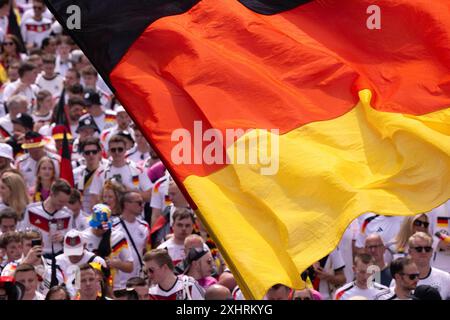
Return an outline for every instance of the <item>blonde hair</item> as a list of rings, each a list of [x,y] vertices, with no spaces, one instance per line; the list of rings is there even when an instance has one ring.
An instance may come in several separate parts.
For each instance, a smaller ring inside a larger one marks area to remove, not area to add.
[[[116,202],[115,207],[110,209],[113,211],[113,215],[120,215],[121,213],[121,208],[120,203],[121,199],[127,190],[127,188],[122,184],[116,181],[109,179],[110,180],[106,180],[104,184],[101,193],[100,200],[103,204],[104,202],[104,192],[107,190],[111,190],[113,193],[116,200]]]
[[[1,177],[1,181],[9,188],[10,192],[9,199],[3,199],[3,201],[7,200],[6,204],[17,212],[19,220],[23,220],[23,215],[26,208],[30,201],[27,191],[25,183],[21,175],[17,174],[13,172],[5,172]]]
[[[413,222],[422,216],[425,216],[428,221],[428,216],[425,214],[417,214],[419,215],[405,217],[403,220],[398,233],[396,237],[395,238],[395,248],[397,251],[401,249],[406,249],[409,239],[413,234]]]
[[[39,172],[41,168],[42,165],[47,162],[50,163],[53,169],[53,175],[52,179],[51,184],[56,180],[56,170],[54,162],[49,157],[45,156],[38,161],[38,162],[36,166],[36,180],[34,192],[36,193],[42,191],[42,180],[40,176],[39,177]]]
[[[408,245],[411,247],[412,247],[416,239],[420,239],[429,242],[427,243],[431,246],[433,241],[432,237],[426,233],[422,232],[417,232],[411,236],[408,241]]]

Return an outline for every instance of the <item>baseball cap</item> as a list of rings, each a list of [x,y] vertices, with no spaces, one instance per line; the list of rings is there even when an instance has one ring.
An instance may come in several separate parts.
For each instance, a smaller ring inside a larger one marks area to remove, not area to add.
[[[86,128],[91,128],[97,131],[97,132],[101,132],[100,131],[94,120],[90,115],[89,117],[83,118],[79,120],[78,126],[76,130],[76,134],[77,133],[81,132],[79,131]]]
[[[91,106],[95,104],[96,105],[101,105],[100,96],[98,93],[92,90],[89,90],[84,93],[84,99],[86,106]]]
[[[92,228],[99,229],[105,229],[103,230],[111,229],[112,225],[111,220],[111,210],[107,205],[103,204],[96,204],[92,209],[92,213],[91,218],[89,222],[89,224]]]
[[[438,290],[435,288],[431,286],[427,285],[420,285],[416,287],[412,296],[412,300],[442,300],[442,298]]]
[[[33,130],[34,125],[34,121],[32,117],[29,114],[25,113],[18,113],[15,119],[11,120],[12,122],[13,123],[18,124],[30,130]]]
[[[84,248],[84,243],[80,234],[78,230],[73,229],[68,232],[67,233],[64,238],[64,255],[69,256],[80,256],[83,254]]]
[[[4,143],[0,143],[0,157],[6,158],[12,161],[14,161],[13,152],[13,148],[8,144]]]

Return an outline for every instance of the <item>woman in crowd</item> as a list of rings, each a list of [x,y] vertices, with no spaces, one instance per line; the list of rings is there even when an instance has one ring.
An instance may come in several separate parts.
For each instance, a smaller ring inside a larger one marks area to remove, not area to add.
[[[405,217],[403,221],[399,231],[396,237],[392,243],[388,244],[388,248],[391,252],[393,256],[393,259],[406,256],[408,252],[408,240],[414,233],[419,232],[423,232],[428,233],[429,221],[427,214],[420,214],[418,215]]]
[[[10,207],[16,211],[18,215],[20,221],[22,220],[26,207],[30,202],[26,187],[24,180],[21,175],[13,172],[7,171],[1,176],[0,181],[0,196],[2,200],[0,204],[0,209],[3,207]]]
[[[11,63],[15,62],[20,62],[26,59],[26,55],[20,52],[20,43],[18,39],[15,35],[11,34],[6,34],[2,45],[1,62],[5,69],[7,69]]]
[[[122,184],[113,180],[109,180],[105,182],[101,195],[101,203],[107,204],[111,211],[113,216],[119,216],[121,213],[120,205],[119,203],[122,196],[126,191],[126,187]]]
[[[30,192],[32,196],[34,202],[38,202],[43,201],[47,199],[50,193],[50,188],[52,184],[56,178],[56,171],[55,166],[52,160],[48,157],[43,157],[38,161],[37,166],[37,172],[36,183],[34,189]]]

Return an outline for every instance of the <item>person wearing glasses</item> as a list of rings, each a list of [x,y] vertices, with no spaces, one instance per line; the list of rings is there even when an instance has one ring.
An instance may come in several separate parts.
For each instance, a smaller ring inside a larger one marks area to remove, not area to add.
[[[144,253],[150,249],[150,229],[148,223],[144,221],[140,218],[143,208],[144,202],[141,194],[135,191],[127,191],[120,200],[120,204],[122,215],[113,221],[112,232],[120,231],[125,235],[133,260],[133,271],[130,273],[120,273],[121,279],[120,279],[124,285],[129,278],[143,275],[144,268],[143,257]]]
[[[93,194],[91,205],[98,203],[104,183],[108,180],[113,178],[122,184],[130,190],[134,190],[139,193],[144,201],[148,201],[150,199],[152,184],[147,174],[132,161],[126,159],[126,142],[125,138],[119,135],[113,135],[108,143],[108,151],[111,157],[111,161],[103,168],[96,173],[93,180],[91,190],[92,196]],[[143,211],[143,206],[140,210]]]
[[[77,190],[83,195],[82,200],[82,207],[85,212],[89,214],[93,213],[92,212],[91,199],[91,185],[94,177],[97,171],[101,167],[101,163],[102,158],[101,153],[101,146],[99,138],[90,136],[86,138],[79,146],[79,150],[82,155],[85,163],[75,168],[74,169],[74,177],[75,181],[74,185]]]
[[[413,261],[411,257],[402,257],[391,262],[390,268],[390,272],[392,276],[395,281],[395,285],[390,288],[389,292],[386,292],[376,297],[375,300],[412,300],[412,292],[416,289],[419,278],[419,271],[416,265]]]
[[[419,280],[417,285],[429,285],[436,288],[439,292],[443,300],[450,299],[450,274],[437,268],[431,266],[431,262],[433,254],[433,249],[432,245],[433,241],[431,236],[423,232],[417,232],[409,238],[409,253],[413,261],[417,265],[419,272]]]
[[[365,243],[365,247],[366,253],[370,254],[375,260],[375,264],[379,269],[379,278],[377,275],[374,280],[383,285],[388,287],[392,281],[392,277],[389,266],[385,261],[384,256],[386,249],[385,245],[380,235],[376,233],[369,235],[366,239]]]
[[[431,211],[430,216],[430,233],[433,237],[433,248],[435,253],[433,257],[431,262],[432,266],[450,273],[450,201],[447,202]]]
[[[21,31],[23,39],[28,49],[36,48],[40,48],[44,39],[50,36],[51,30],[52,21],[48,18],[43,15],[46,9],[46,7],[43,0],[33,0],[33,7],[34,15],[24,19],[21,24]]]
[[[150,300],[204,300],[205,291],[198,283],[195,279],[186,275],[175,276],[174,271],[174,266],[171,258],[165,249],[155,249],[146,253],[143,258],[147,274],[152,284],[149,290]]]
[[[417,232],[423,232],[428,233],[429,227],[429,219],[427,214],[419,214],[419,215],[404,217],[398,233],[392,241],[387,244],[388,249],[391,253],[394,259],[401,257],[405,257],[408,253],[408,241],[411,236]]]

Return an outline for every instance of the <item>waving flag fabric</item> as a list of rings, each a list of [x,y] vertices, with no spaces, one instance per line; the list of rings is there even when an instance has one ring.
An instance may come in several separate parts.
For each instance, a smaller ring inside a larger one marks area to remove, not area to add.
[[[334,249],[347,225],[360,214],[369,211],[387,215],[409,215],[428,211],[450,198],[450,1],[400,0],[375,1],[380,10],[381,29],[367,28],[368,10],[373,0],[324,1],[217,0],[165,1],[112,0],[92,1],[47,0],[50,8],[64,26],[68,16],[65,9],[75,3],[81,8],[81,30],[68,31],[115,91],[117,96],[161,157],[213,235],[247,298],[261,298],[272,284],[281,283],[294,287],[301,287],[300,273]],[[271,161],[241,164],[236,161],[200,161],[212,143],[216,145],[214,157],[233,160],[238,151],[269,151]],[[204,142],[184,141],[192,150],[177,153],[182,139],[174,133],[181,128],[195,137],[214,127],[222,135],[204,136]],[[243,129],[234,139],[225,139],[228,129]],[[191,164],[176,160],[174,156],[194,159]]]

